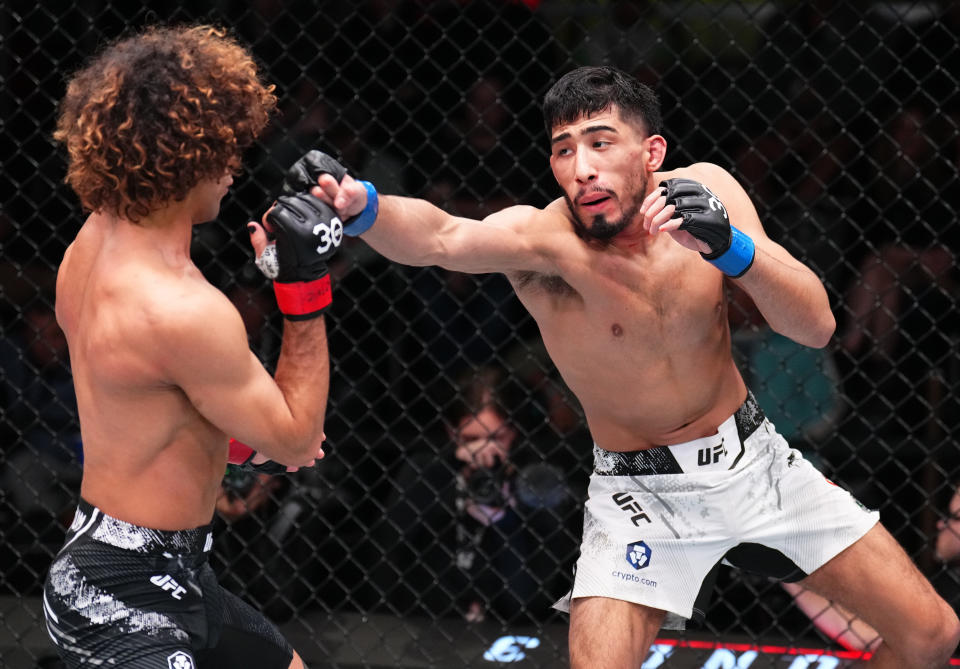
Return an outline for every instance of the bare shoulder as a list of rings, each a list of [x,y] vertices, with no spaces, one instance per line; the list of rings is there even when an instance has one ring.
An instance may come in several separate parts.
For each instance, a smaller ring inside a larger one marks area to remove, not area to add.
[[[726,195],[738,195],[744,191],[739,183],[726,169],[713,163],[705,162],[699,162],[667,172],[658,173],[658,177],[662,180],[677,178],[691,179],[704,184],[719,196]]]
[[[157,282],[145,298],[145,311],[149,321],[159,335],[187,344],[197,337],[207,337],[218,330],[242,323],[239,313],[226,295],[202,278]]]
[[[492,225],[507,227],[521,234],[530,234],[539,235],[552,232],[561,233],[573,231],[567,208],[560,199],[541,209],[530,205],[519,205],[508,207],[486,217],[482,222]]]
[[[589,264],[589,249],[577,233],[569,208],[561,197],[542,209],[530,207],[513,207],[508,224],[532,244],[540,255],[549,261],[537,266],[506,273],[519,291],[529,287],[538,287],[549,293],[566,295],[576,293],[563,277],[568,274],[577,272],[577,268]]]

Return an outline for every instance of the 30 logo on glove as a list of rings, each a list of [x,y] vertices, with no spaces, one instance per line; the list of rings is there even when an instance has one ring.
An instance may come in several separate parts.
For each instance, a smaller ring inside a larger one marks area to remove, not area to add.
[[[732,278],[739,278],[751,267],[755,256],[755,247],[752,239],[730,224],[726,209],[720,199],[702,183],[688,179],[675,178],[666,180],[660,184],[664,189],[667,205],[673,204],[684,221],[679,228],[711,247],[711,253],[701,253],[702,257]]]
[[[340,246],[343,236],[343,224],[332,209],[314,196],[304,193],[280,196],[266,216],[268,231],[274,239],[257,259],[257,265],[266,276],[274,279],[274,289],[280,311],[290,320],[306,320],[319,316],[332,302],[331,288],[327,262]]]

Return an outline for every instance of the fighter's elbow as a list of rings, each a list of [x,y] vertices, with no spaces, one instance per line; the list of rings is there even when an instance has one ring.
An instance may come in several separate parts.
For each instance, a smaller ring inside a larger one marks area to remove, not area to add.
[[[314,458],[321,448],[324,437],[322,422],[307,426],[293,425],[285,429],[276,429],[271,444],[264,444],[258,449],[276,462],[291,466],[300,466]]]
[[[318,425],[301,436],[301,438],[292,444],[290,450],[290,458],[294,461],[287,464],[301,464],[315,458],[321,449],[325,436],[321,425]]]
[[[803,340],[799,342],[809,347],[819,349],[827,346],[834,334],[836,329],[836,322],[835,318],[831,312],[827,310],[817,318],[812,319],[805,330]]]

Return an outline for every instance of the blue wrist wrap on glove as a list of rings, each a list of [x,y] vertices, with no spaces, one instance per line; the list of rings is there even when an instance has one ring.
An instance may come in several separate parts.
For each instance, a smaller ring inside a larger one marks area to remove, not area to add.
[[[731,278],[739,278],[752,266],[755,256],[755,246],[751,237],[731,225],[731,236],[730,245],[726,251],[714,258],[704,256],[705,259]]]
[[[363,211],[359,214],[348,221],[344,227],[344,234],[351,236],[358,236],[367,231],[374,223],[378,214],[379,206],[378,194],[373,184],[366,181],[358,181],[364,186],[367,191],[367,202]]]

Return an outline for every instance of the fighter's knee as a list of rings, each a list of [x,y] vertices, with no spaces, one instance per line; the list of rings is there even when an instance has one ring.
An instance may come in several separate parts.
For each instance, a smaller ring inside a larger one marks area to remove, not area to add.
[[[954,610],[943,599],[938,599],[937,605],[929,607],[929,613],[921,620],[915,621],[915,627],[905,640],[904,655],[911,658],[912,662],[910,666],[938,668],[945,666],[960,642],[960,620]]]
[[[944,610],[943,630],[942,634],[943,642],[943,647],[946,653],[945,659],[953,655],[960,643],[960,619],[954,609],[945,602],[941,605]]]

